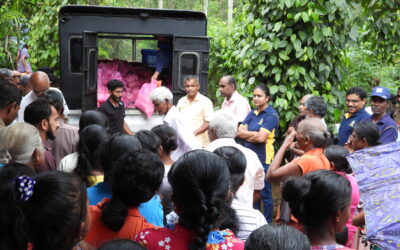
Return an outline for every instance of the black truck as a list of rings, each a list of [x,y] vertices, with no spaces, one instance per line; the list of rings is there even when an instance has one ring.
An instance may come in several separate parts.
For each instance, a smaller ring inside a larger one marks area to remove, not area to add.
[[[207,36],[207,20],[205,14],[201,12],[178,10],[83,6],[62,6],[59,12],[59,43],[61,70],[60,74],[61,82],[61,89],[70,108],[72,110],[70,120],[85,110],[94,109],[98,106],[100,87],[105,77],[101,75],[100,64],[128,65],[117,76],[122,78],[129,75],[126,79],[136,79],[135,85],[137,89],[144,76],[150,81],[150,77],[155,69],[155,54],[147,52],[157,52],[157,41],[161,36],[171,43],[171,61],[168,68],[163,68],[161,76],[164,85],[168,86],[174,94],[174,102],[184,95],[183,80],[186,75],[194,75],[198,77],[201,87],[200,91],[205,95],[208,81],[208,66],[209,40]],[[140,112],[133,109],[127,109],[127,122],[133,130],[137,130],[137,118],[144,119],[141,123],[148,128],[147,122]],[[111,73],[107,71],[107,77],[111,77]],[[117,66],[113,67],[117,70]]]

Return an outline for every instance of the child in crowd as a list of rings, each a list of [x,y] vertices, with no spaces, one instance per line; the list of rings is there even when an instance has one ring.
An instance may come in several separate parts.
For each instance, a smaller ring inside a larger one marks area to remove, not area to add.
[[[245,244],[245,250],[295,250],[310,250],[310,243],[306,236],[300,231],[291,226],[284,224],[272,224],[268,225],[265,225],[251,233]]]
[[[178,224],[172,225],[168,228],[158,229],[148,229],[144,230],[137,235],[135,240],[150,250],[155,249],[225,249],[230,250],[243,249],[245,243],[241,240],[236,238],[231,231],[221,227],[226,219],[225,217],[230,208],[229,205],[230,190],[229,169],[223,159],[213,153],[202,150],[195,150],[182,155],[173,166],[168,174],[168,178],[173,190],[172,198],[175,206],[175,212],[179,215],[179,220]]]
[[[235,211],[237,217],[239,221],[239,229],[237,233],[237,237],[245,241],[251,233],[258,228],[268,223],[265,218],[261,212],[252,208],[250,208],[244,203],[239,201],[236,197],[236,192],[244,182],[247,161],[243,153],[235,147],[229,146],[225,146],[218,148],[213,152],[225,159],[229,168],[230,175],[231,189],[234,195],[231,206]]]
[[[174,129],[166,125],[158,125],[152,129],[152,132],[156,134],[160,138],[161,142],[160,157],[164,164],[165,169],[163,181],[160,189],[160,193],[162,197],[163,210],[165,215],[169,214],[173,210],[172,199],[171,201],[172,190],[171,186],[168,181],[167,175],[174,162],[171,158],[171,152],[178,148],[177,140],[177,136]]]
[[[37,175],[33,177],[28,176],[32,173],[27,173],[27,175],[21,175],[1,186],[0,191],[0,206],[2,213],[1,225],[2,233],[8,230],[7,234],[2,234],[1,249],[30,249],[37,250],[50,249],[71,250],[85,235],[90,223],[90,219],[87,215],[87,197],[85,188],[79,177],[74,175],[57,171],[49,171]],[[3,237],[8,234],[10,238]],[[11,226],[5,230],[5,226]]]
[[[114,163],[111,183],[112,199],[105,199],[96,205],[90,207],[90,213],[92,217],[92,226],[87,236],[82,244],[87,250],[93,247],[97,248],[107,241],[113,239],[133,239],[141,230],[154,227],[154,225],[147,222],[143,216],[139,212],[138,207],[141,203],[147,201],[153,197],[161,184],[164,172],[164,167],[158,156],[146,150],[122,156]]]
[[[283,199],[287,201],[293,214],[304,227],[311,244],[311,250],[336,249],[348,250],[348,248],[336,243],[335,234],[343,231],[350,216],[351,192],[351,186],[348,180],[344,177],[332,171],[326,170],[318,170],[307,174],[302,177],[291,177],[284,182],[283,186],[282,195]]]
[[[352,225],[352,220],[355,214],[358,205],[360,201],[360,195],[358,186],[356,178],[352,174],[351,176],[352,171],[347,160],[345,156],[350,153],[347,149],[342,146],[336,145],[332,145],[325,149],[324,153],[330,162],[332,166],[332,170],[339,174],[343,176],[350,182],[352,190],[351,202],[350,207],[350,215],[349,219],[346,224],[347,230],[347,239],[344,244],[348,247],[352,247],[355,240],[354,238],[357,231],[357,227]]]

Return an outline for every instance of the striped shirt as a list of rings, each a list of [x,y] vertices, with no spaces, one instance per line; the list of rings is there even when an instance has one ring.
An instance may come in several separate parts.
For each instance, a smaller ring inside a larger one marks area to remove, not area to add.
[[[261,212],[252,208],[249,208],[247,205],[240,202],[235,198],[234,198],[231,206],[236,212],[236,214],[239,220],[239,231],[237,234],[238,239],[246,240],[253,231],[266,224],[267,224],[267,222],[265,218]]]

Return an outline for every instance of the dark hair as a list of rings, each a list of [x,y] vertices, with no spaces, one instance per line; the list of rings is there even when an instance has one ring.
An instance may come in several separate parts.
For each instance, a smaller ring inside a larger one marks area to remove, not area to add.
[[[159,138],[161,142],[161,145],[165,153],[168,155],[173,151],[177,149],[178,148],[177,137],[176,131],[174,129],[167,125],[160,125],[153,127],[151,131],[156,134]]]
[[[39,99],[41,98],[45,100],[49,103],[56,109],[58,113],[61,113],[63,110],[64,105],[63,104],[63,99],[60,93],[55,90],[50,90],[47,90]]]
[[[351,200],[351,187],[349,181],[344,177],[332,171],[326,170],[318,170],[299,177],[291,177],[286,180],[283,185],[282,194],[283,199],[287,201],[294,216],[306,227],[313,227],[322,225],[329,217],[333,215],[339,210],[345,209],[349,204]]]
[[[262,90],[265,94],[266,96],[271,97],[270,95],[270,91],[268,87],[264,84],[260,84],[258,85],[253,89],[258,89]]]
[[[247,162],[244,154],[238,149],[234,147],[230,146],[226,146],[218,148],[213,152],[227,161],[226,162],[229,168],[230,175],[231,189],[235,195],[237,191],[241,185],[245,174]]]
[[[15,245],[3,248],[1,244],[2,249],[26,249],[28,242],[33,244],[33,250],[52,249],[70,250],[79,239],[81,227],[81,223],[85,220],[87,211],[87,199],[86,190],[78,177],[72,174],[56,171],[48,171],[39,174],[32,178],[37,182],[34,186],[32,196],[25,202],[21,201],[17,193],[15,182],[10,181],[0,188],[1,205],[2,211],[1,215],[8,216],[3,218],[13,221],[13,225],[7,229],[14,235],[17,236],[17,242],[12,242],[12,237],[9,243],[15,243]],[[8,240],[4,233],[1,240]],[[8,225],[2,223],[1,227]]]
[[[196,246],[190,249],[205,249],[207,238],[211,230],[220,228],[226,218],[225,216],[230,207],[228,204],[229,180],[230,174],[226,162],[220,157],[213,153],[203,150],[193,150],[181,156],[173,165],[168,174],[168,180],[173,190],[172,199],[178,208],[179,222],[181,225],[191,231],[195,232]]]
[[[159,156],[147,150],[142,150],[142,151],[130,154],[125,154],[113,164],[113,168],[112,173],[113,179],[111,183],[112,199],[105,204],[100,218],[106,227],[115,232],[117,232],[123,227],[125,220],[128,215],[128,211],[130,207],[137,207],[142,203],[147,201],[155,195],[155,193],[160,186],[164,175],[164,166],[159,157]]]
[[[46,100],[42,99],[38,99],[27,106],[24,112],[24,118],[25,122],[29,123],[36,127],[37,127],[42,120],[49,120],[50,117],[52,113],[51,106],[51,104]]]
[[[15,85],[8,83],[3,83],[5,84],[0,84],[0,109],[6,108],[9,105],[15,102],[16,104],[20,104],[20,103],[22,99],[22,94],[21,90],[16,87]]]
[[[337,171],[342,172],[348,173],[348,174],[352,173],[352,169],[351,169],[347,160],[345,156],[349,154],[349,150],[344,147],[339,145],[330,145],[324,150],[324,154],[330,162],[333,162]]]
[[[111,178],[113,163],[115,160],[126,154],[131,154],[142,150],[142,146],[137,138],[131,135],[125,134],[119,134],[117,133],[110,138],[105,144],[102,148],[101,156],[100,157],[101,165],[103,169],[104,173],[104,182],[110,182]]]
[[[284,224],[269,224],[261,227],[251,233],[245,244],[245,250],[290,250],[294,249],[299,250],[309,250],[311,246],[309,241],[307,237],[300,231],[291,226]]]
[[[134,241],[126,239],[115,239],[117,240],[112,240],[105,243],[99,248],[97,249],[100,250],[145,250],[145,248],[138,243]]]
[[[311,96],[306,102],[305,104],[307,109],[314,112],[314,113],[322,118],[325,116],[327,108],[326,104],[323,98],[319,96]]]
[[[26,176],[33,177],[36,173],[33,169],[23,164],[13,163],[4,166],[0,170],[0,235],[1,233],[0,242],[0,249],[26,249],[27,245],[27,236],[23,226],[25,218],[22,203],[18,198],[15,191],[15,186],[11,183],[19,176]]]
[[[6,68],[0,68],[0,79],[2,79],[2,80],[6,78],[4,77],[11,77],[12,75],[12,71]]]
[[[58,171],[48,171],[37,175],[34,179],[36,180],[32,197],[28,200],[26,212],[27,220],[27,225],[29,240],[33,245],[33,250],[46,249],[51,249],[70,250],[76,244],[80,237],[81,223],[85,220],[87,213],[87,198],[86,189],[80,179],[75,175]]]
[[[346,93],[346,98],[349,95],[354,94],[358,96],[361,100],[365,99],[367,97],[367,93],[366,92],[363,88],[359,87],[353,87],[349,89]]]
[[[364,122],[360,122],[355,125],[353,130],[357,137],[361,139],[365,139],[367,142],[369,146],[374,146],[379,145],[382,143],[378,140],[380,139],[380,135],[378,127],[374,124],[374,123],[366,121],[362,121]]]
[[[102,113],[98,111],[94,110],[87,110],[89,111],[85,111],[80,118],[79,123],[79,130],[81,130],[85,128],[87,126],[92,124],[96,124],[101,126],[105,128],[109,128],[109,122],[107,117]]]
[[[199,81],[199,80],[198,76],[192,75],[188,75],[184,77],[183,83],[193,80],[194,80],[199,84],[200,84]]]
[[[124,88],[124,83],[119,80],[113,79],[108,81],[107,86],[109,91],[113,91],[117,88]]]
[[[31,75],[23,75],[20,79],[20,80],[18,84],[18,85],[22,86],[26,87],[25,86],[29,85],[29,83]]]
[[[227,82],[229,85],[233,85],[236,90],[236,81],[233,76],[229,75],[225,75],[227,76],[223,76],[227,78]]]
[[[144,149],[147,149],[154,153],[159,154],[160,147],[161,145],[161,141],[159,137],[153,132],[148,130],[142,130],[138,132],[133,135],[139,140],[141,144]]]
[[[82,180],[88,187],[93,185],[88,178],[91,174],[91,170],[98,170],[102,171],[102,167],[99,163],[99,159],[102,146],[107,142],[110,137],[109,132],[104,128],[98,125],[93,124],[86,127],[78,133],[80,137],[77,147],[78,157],[77,165],[74,171]]]

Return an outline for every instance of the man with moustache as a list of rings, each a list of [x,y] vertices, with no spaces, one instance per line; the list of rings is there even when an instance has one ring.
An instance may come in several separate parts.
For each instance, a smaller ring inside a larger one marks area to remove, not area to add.
[[[346,100],[347,112],[342,118],[340,125],[338,134],[339,140],[338,145],[344,146],[348,139],[352,133],[354,126],[363,119],[369,116],[368,112],[364,108],[366,101],[367,94],[363,88],[359,87],[352,87],[347,91],[346,96]]]
[[[210,99],[203,95],[199,93],[200,87],[199,79],[195,76],[190,75],[184,78],[184,88],[187,95],[183,97],[178,101],[177,108],[181,114],[182,117],[188,126],[193,132],[199,141],[202,147],[208,146],[209,141],[207,132],[210,120],[213,113],[213,105]]]
[[[124,119],[125,115],[125,108],[123,103],[121,100],[124,90],[124,86],[123,82],[114,79],[109,81],[107,85],[109,94],[110,94],[109,98],[103,103],[101,105],[98,110],[106,115],[109,121],[109,128],[112,134],[123,132],[132,135],[132,132],[127,124]]]
[[[57,168],[55,160],[52,153],[51,148],[46,142],[48,140],[54,140],[56,131],[59,125],[57,121],[58,117],[58,112],[46,99],[42,98],[33,102],[27,106],[24,112],[24,118],[26,122],[31,124],[37,128],[39,132],[41,138],[45,149],[45,160],[42,166],[37,170],[40,172],[52,170],[56,170]]]
[[[394,120],[390,116],[387,111],[389,105],[390,97],[390,92],[387,88],[378,86],[373,89],[371,95],[370,94],[371,100],[371,109],[373,114],[363,119],[362,121],[367,121],[372,122],[377,125],[380,133],[380,143],[384,144],[396,141],[398,136],[398,127]]]

